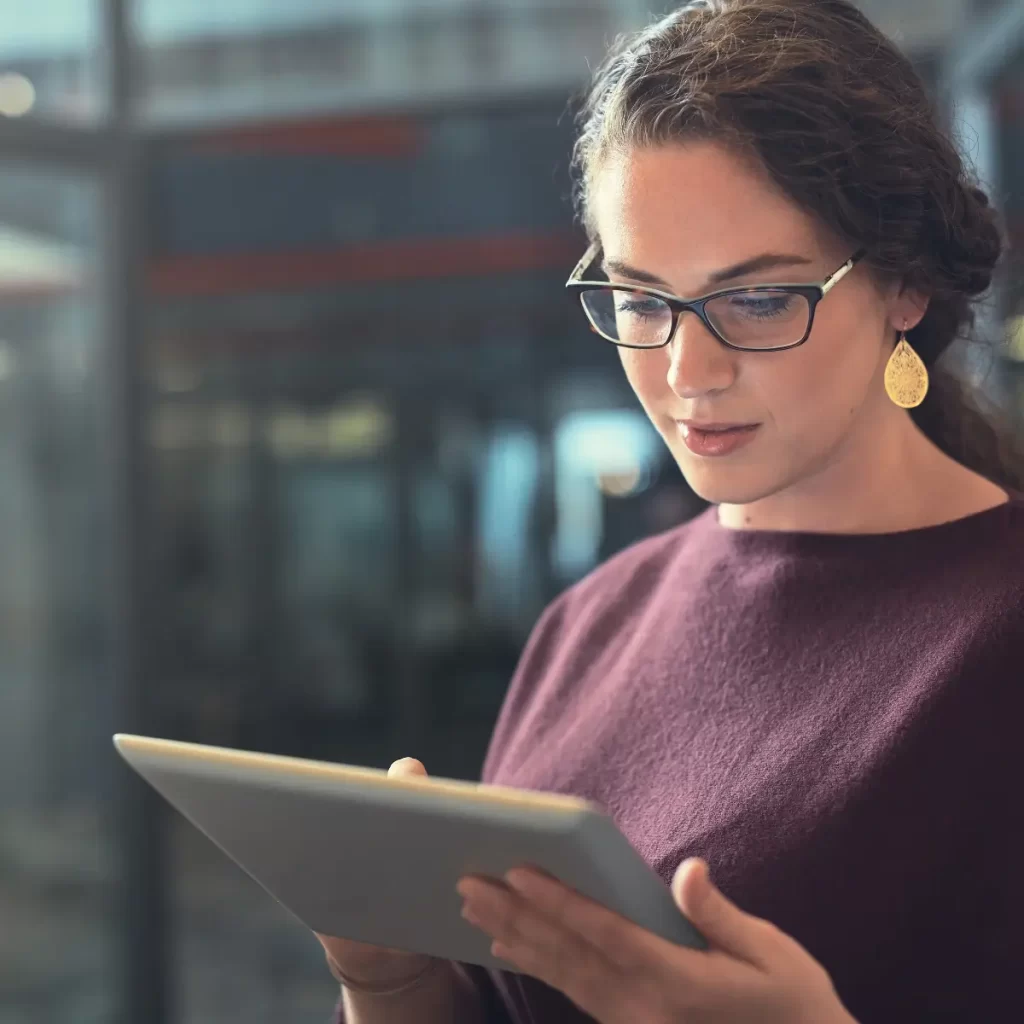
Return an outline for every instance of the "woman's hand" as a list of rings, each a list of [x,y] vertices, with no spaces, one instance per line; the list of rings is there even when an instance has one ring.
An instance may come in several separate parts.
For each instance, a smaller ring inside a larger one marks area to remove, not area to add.
[[[855,1024],[839,998],[825,969],[797,942],[767,921],[745,914],[712,885],[705,862],[690,858],[678,867],[671,886],[676,904],[708,940],[710,950],[700,951],[672,944],[574,891],[536,868],[518,868],[506,873],[504,882],[482,876],[465,876],[457,887],[464,900],[463,915],[495,940],[491,951],[519,969],[558,989],[601,1024],[775,1024]]]

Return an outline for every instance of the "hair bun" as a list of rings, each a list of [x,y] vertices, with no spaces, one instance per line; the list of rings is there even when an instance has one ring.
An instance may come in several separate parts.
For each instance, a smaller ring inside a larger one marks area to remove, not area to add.
[[[989,207],[991,203],[989,196],[984,190],[979,187],[970,187],[968,190],[970,196],[983,207]]]
[[[964,200],[960,205],[960,214],[953,226],[952,245],[936,248],[936,253],[941,253],[938,263],[943,278],[939,290],[949,289],[962,292],[971,297],[978,296],[988,290],[1003,249],[1003,241],[996,212],[987,195],[981,188],[964,183],[962,187]]]

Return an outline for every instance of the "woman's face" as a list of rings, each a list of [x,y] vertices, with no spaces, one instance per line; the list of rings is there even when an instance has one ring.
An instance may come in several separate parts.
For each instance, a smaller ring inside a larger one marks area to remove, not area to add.
[[[692,489],[712,503],[747,504],[803,484],[841,459],[849,462],[849,446],[870,448],[897,410],[884,393],[884,369],[892,348],[892,327],[914,326],[922,315],[893,291],[883,292],[863,265],[858,265],[819,302],[810,338],[800,347],[778,352],[735,351],[722,345],[693,313],[682,314],[670,345],[652,350],[619,349],[627,377],[656,428],[664,438]],[[785,283],[820,284],[853,255],[853,247],[833,237],[785,197],[762,175],[722,147],[708,142],[637,149],[607,155],[595,176],[591,204],[609,278],[617,283],[647,284],[690,299],[724,287]],[[758,424],[746,443],[726,454],[715,454],[683,420],[707,424]],[[778,257],[775,265],[722,281],[722,272],[768,254]]]

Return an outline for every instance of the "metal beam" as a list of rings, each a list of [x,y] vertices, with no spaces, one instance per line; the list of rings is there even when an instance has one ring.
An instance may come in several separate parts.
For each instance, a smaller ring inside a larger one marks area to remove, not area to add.
[[[134,48],[131,36],[129,0],[103,0],[104,45],[107,54],[108,118],[104,131],[96,136],[103,148],[103,219],[106,247],[103,271],[104,289],[106,381],[109,392],[106,443],[112,487],[111,524],[115,541],[110,577],[114,629],[113,704],[118,731],[148,733],[160,731],[153,714],[154,701],[147,685],[147,657],[154,624],[152,574],[147,568],[147,485],[145,439],[144,315],[145,262],[143,149],[137,118]],[[165,1024],[170,1018],[168,970],[167,844],[162,830],[167,817],[155,793],[121,763],[113,776],[112,822],[118,867],[117,888],[118,966],[121,1024]]]

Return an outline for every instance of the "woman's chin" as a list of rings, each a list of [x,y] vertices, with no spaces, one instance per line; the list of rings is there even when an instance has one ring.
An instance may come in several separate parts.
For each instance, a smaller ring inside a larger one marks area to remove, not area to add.
[[[763,464],[729,465],[726,459],[712,464],[705,460],[699,460],[699,464],[694,464],[694,457],[687,452],[682,458],[677,456],[677,462],[688,485],[699,497],[710,504],[745,505],[761,500],[776,493],[784,487],[784,482],[769,472]]]

